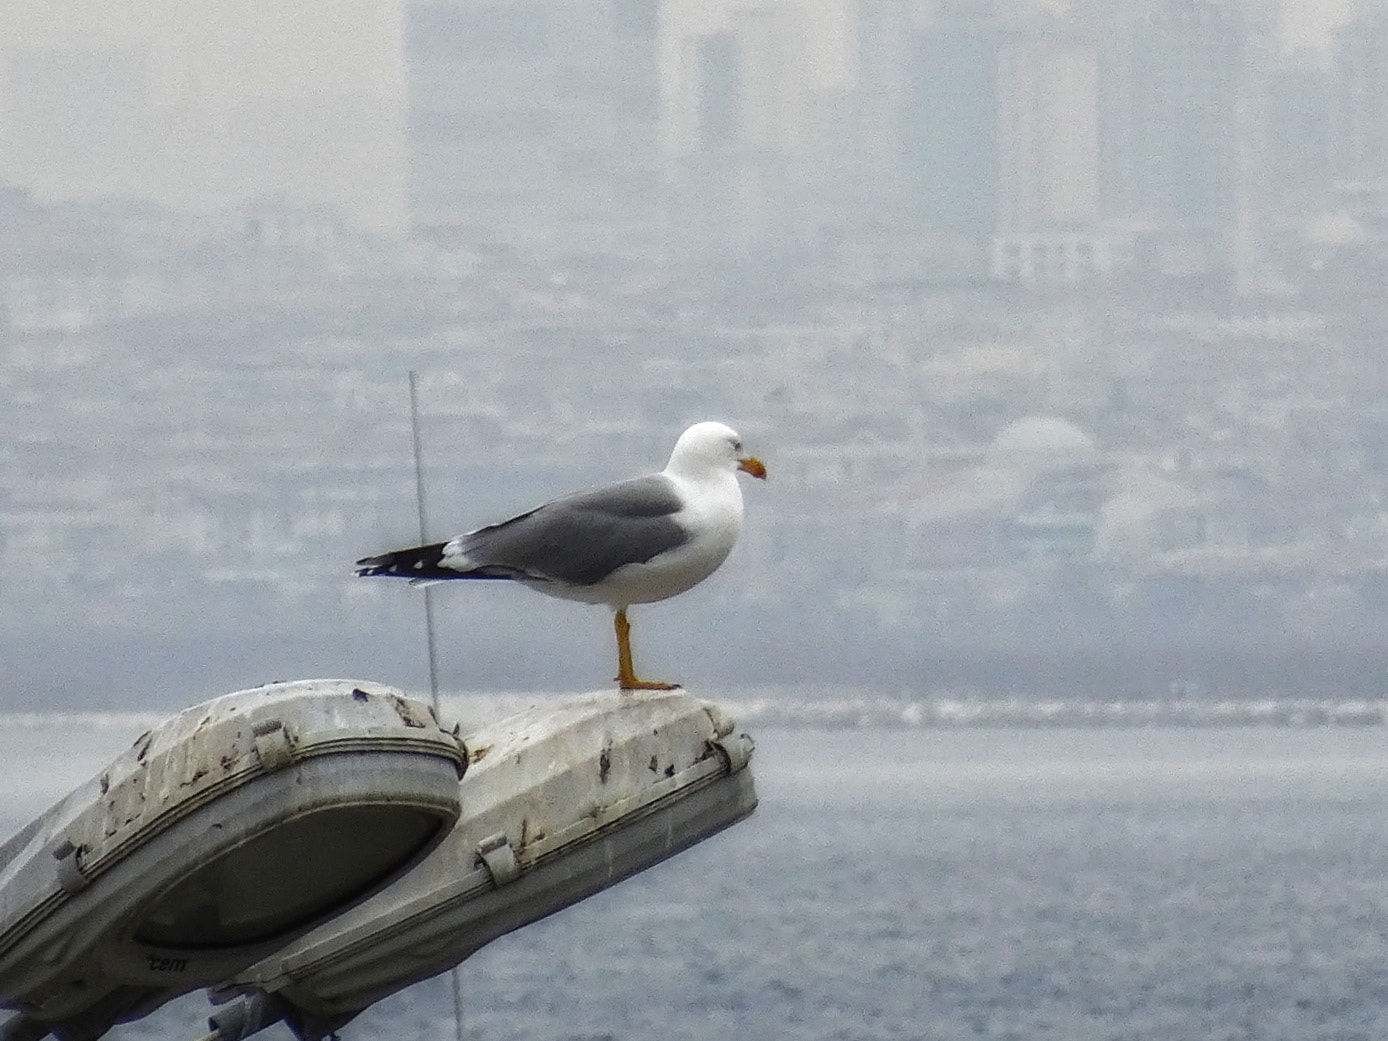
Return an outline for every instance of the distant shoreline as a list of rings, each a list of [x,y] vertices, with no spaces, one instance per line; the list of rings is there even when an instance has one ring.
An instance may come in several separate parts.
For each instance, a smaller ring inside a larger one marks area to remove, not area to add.
[[[829,729],[883,728],[904,729],[1011,727],[1139,728],[1144,727],[1249,727],[1381,726],[1388,721],[1388,707],[1381,701],[1322,699],[1204,700],[1168,699],[1130,700],[927,699],[923,700],[865,699],[858,701],[793,704],[759,701],[727,706],[740,723],[762,726],[819,726]]]
[[[738,692],[725,695],[697,689],[690,692],[717,703],[742,727],[822,728],[827,730],[1054,727],[1098,728],[1177,727],[1274,727],[1381,726],[1388,722],[1388,700],[1286,697],[1237,699],[1200,696],[1136,699],[985,697],[928,697],[857,695],[849,693]],[[145,710],[126,712],[0,712],[0,732],[42,731],[69,728],[85,731],[129,731],[132,735],[153,727],[178,711]],[[538,702],[559,700],[567,695],[561,692],[444,694],[442,715],[463,724],[506,716]]]

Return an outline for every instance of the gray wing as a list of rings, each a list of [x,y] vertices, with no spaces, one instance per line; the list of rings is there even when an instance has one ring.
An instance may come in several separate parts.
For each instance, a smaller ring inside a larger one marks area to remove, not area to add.
[[[446,551],[451,554],[456,546],[478,572],[494,572],[497,577],[524,578],[583,586],[597,584],[623,565],[645,562],[688,541],[687,532],[674,518],[682,504],[667,478],[660,475],[650,475],[562,498],[504,522],[461,535]]]

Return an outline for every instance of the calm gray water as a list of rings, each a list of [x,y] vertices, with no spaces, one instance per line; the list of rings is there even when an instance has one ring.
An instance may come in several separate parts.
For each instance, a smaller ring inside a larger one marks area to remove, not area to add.
[[[1388,729],[1363,729],[762,731],[754,764],[763,801],[755,817],[659,868],[485,949],[463,966],[467,1036],[491,1041],[561,1039],[1039,1039],[1073,1041],[1096,1039],[1375,1039],[1388,1035]],[[83,777],[134,734],[0,733],[0,818],[12,824],[43,805],[57,781]],[[430,981],[377,1006],[343,1031],[344,1040],[453,1038],[451,995],[443,981]],[[195,1038],[203,1029],[200,996],[112,1033],[112,1038]]]

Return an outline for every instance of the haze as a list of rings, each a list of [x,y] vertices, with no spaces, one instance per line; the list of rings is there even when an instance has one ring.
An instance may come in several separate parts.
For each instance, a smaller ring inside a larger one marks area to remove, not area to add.
[[[1376,6],[1177,0],[1028,4],[1015,0],[872,0],[834,4],[558,0],[129,4],[22,2],[6,6],[0,86],[0,652],[8,688],[0,706],[171,706],[274,678],[345,674],[418,688],[424,677],[419,591],[351,577],[351,561],[418,537],[405,373],[418,371],[430,534],[449,536],[576,488],[660,467],[687,422],[728,420],[771,468],[771,480],[748,488],[748,532],[724,569],[694,592],[636,615],[637,668],[702,690],[835,688],[924,698],[1147,697],[1376,696],[1388,648],[1388,367],[1383,364],[1388,273],[1388,14]],[[593,689],[613,675],[606,613],[492,585],[438,591],[445,686],[453,690]]]
[[[113,4],[92,0],[9,0],[0,48],[0,70],[8,69],[0,113],[0,175],[45,197],[82,198],[105,194],[134,195],[174,206],[206,209],[268,194],[338,207],[363,226],[400,232],[406,227],[406,78],[403,30],[406,0],[191,0],[173,5],[144,0]],[[816,0],[798,5],[807,28],[808,77],[820,89],[850,87],[856,78],[852,0]],[[1324,49],[1334,28],[1349,18],[1355,0],[1286,0],[1281,8],[1279,38],[1284,48]],[[664,0],[662,10],[667,38],[705,33],[725,25],[735,5],[727,0]],[[91,78],[82,111],[61,103],[68,125],[52,125],[51,83],[85,75]],[[670,90],[677,58],[667,49],[663,74]],[[83,141],[80,156],[55,145],[62,139]],[[103,54],[99,75],[90,68],[94,50]],[[1041,9],[1065,10],[1065,0],[1052,0]],[[37,137],[32,123],[49,123]],[[83,74],[72,68],[88,56]]]

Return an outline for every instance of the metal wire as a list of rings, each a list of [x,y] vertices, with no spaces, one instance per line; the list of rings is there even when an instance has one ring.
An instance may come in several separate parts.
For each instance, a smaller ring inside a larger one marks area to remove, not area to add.
[[[429,541],[418,405],[418,380],[416,371],[409,370],[409,384],[412,437],[419,536],[421,545]],[[425,618],[430,689],[435,716],[441,721],[437,659],[437,645],[432,597],[433,587],[426,585],[424,589]],[[456,965],[451,972],[451,986],[454,1009],[456,1041],[465,1041],[461,970]]]
[[[408,373],[414,467],[419,538],[421,545],[428,542],[427,514],[418,403],[417,374],[413,369]],[[440,710],[435,628],[432,595],[432,587],[426,585],[424,589],[428,667],[432,701],[436,717]]]

